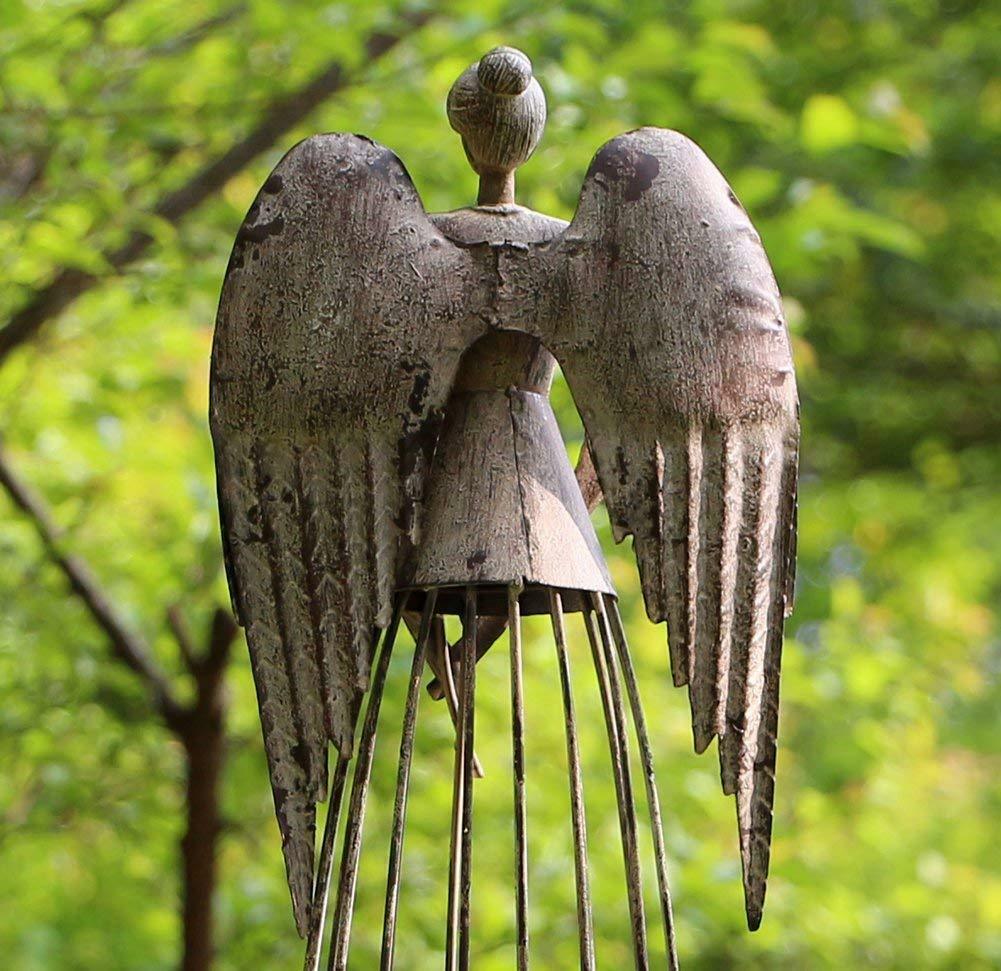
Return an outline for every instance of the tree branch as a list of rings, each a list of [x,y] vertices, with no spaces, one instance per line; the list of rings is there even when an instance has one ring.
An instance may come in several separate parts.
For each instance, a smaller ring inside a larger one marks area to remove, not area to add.
[[[157,710],[168,726],[176,729],[183,719],[183,708],[175,699],[166,676],[156,663],[142,637],[133,631],[114,605],[87,564],[80,557],[61,551],[59,540],[59,532],[43,499],[18,477],[11,465],[4,449],[0,446],[0,483],[16,506],[31,522],[52,562],[59,567],[74,594],[80,599],[96,623],[108,637],[114,656],[137,675],[151,692]]]
[[[179,605],[174,604],[167,608],[166,616],[168,625],[178,646],[182,660],[188,672],[194,674],[199,667],[200,659],[189,628]]]
[[[167,622],[177,644],[186,669],[200,682],[203,677],[223,670],[228,662],[231,644],[240,631],[234,616],[227,610],[218,607],[214,612],[207,633],[205,650],[200,650],[195,645],[195,641],[179,605],[173,604],[167,610]]]
[[[247,10],[247,3],[240,2],[205,19],[179,35],[149,46],[144,51],[144,56],[172,56],[184,51],[195,45],[212,32],[220,27],[225,26],[245,14]]]
[[[302,88],[278,99],[265,113],[256,128],[222,155],[206,165],[184,185],[164,197],[154,208],[154,215],[174,226],[254,159],[302,121],[325,100],[348,85],[350,78],[339,61],[334,61]],[[0,363],[17,347],[33,338],[44,325],[99,282],[101,278],[80,268],[68,268],[61,271],[16,312],[0,331]],[[408,14],[399,30],[392,33],[372,33],[364,44],[368,62],[372,63],[390,51],[405,37],[425,24],[431,17],[430,11]],[[143,255],[153,242],[153,236],[136,229],[119,248],[103,253],[104,261],[116,271],[120,271]]]
[[[182,971],[209,971],[213,958],[213,901],[217,879],[217,844],[222,825],[219,789],[225,755],[225,704],[224,678],[232,646],[239,629],[230,612],[219,607],[212,615],[204,648],[197,648],[178,607],[168,609],[168,620],[197,686],[193,704],[181,705],[174,697],[166,677],[152,657],[145,641],[130,628],[83,559],[60,550],[59,532],[44,501],[14,471],[4,449],[0,445],[0,485],[31,522],[45,550],[111,643],[113,656],[137,674],[151,692],[156,712],[184,747],[186,766],[186,829],[181,841],[183,914],[183,946]]]
[[[209,628],[208,643],[208,649],[204,663],[206,668],[211,672],[224,670],[228,663],[231,647],[239,632],[240,628],[231,612],[223,608],[216,608]]]
[[[181,842],[182,878],[183,946],[182,971],[210,971],[214,953],[214,901],[217,878],[217,846],[223,823],[220,802],[220,784],[226,752],[224,675],[238,627],[229,612],[220,608],[215,611],[207,635],[207,645],[197,653],[198,660],[194,672],[197,689],[195,701],[179,734],[186,755],[187,769],[186,799],[187,825]]]

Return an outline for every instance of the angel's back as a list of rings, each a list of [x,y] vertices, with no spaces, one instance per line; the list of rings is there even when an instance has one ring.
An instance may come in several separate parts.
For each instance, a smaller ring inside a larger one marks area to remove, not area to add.
[[[501,612],[506,615],[506,588],[510,585],[545,586],[572,591],[612,592],[611,584],[581,491],[576,481],[548,398],[557,362],[537,338],[515,329],[490,331],[470,347],[462,357],[446,410],[428,480],[419,529],[420,539],[404,582],[419,590],[433,586],[460,589],[468,583],[498,585]],[[549,241],[564,231],[566,222],[511,204],[472,207],[431,217],[444,236],[462,246],[537,244]],[[539,590],[528,609],[548,611],[548,601]]]

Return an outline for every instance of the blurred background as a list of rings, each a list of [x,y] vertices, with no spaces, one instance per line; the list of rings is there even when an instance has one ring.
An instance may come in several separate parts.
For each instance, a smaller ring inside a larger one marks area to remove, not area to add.
[[[291,918],[245,643],[228,619],[206,416],[208,361],[215,307],[232,239],[261,182],[288,147],[315,130],[361,131],[400,153],[429,209],[457,208],[475,199],[475,179],[443,114],[448,86],[466,65],[500,42],[525,49],[549,98],[550,121],[538,153],[518,174],[521,203],[569,218],[589,159],[606,138],[646,123],[679,129],[699,142],[729,178],[760,231],[782,288],[794,342],[804,419],[798,595],[786,642],[772,879],[762,930],[744,928],[734,807],[719,791],[715,756],[692,754],[686,694],[670,687],[664,631],[646,622],[628,544],[615,549],[597,512],[626,616],[656,745],[683,965],[691,968],[984,968],[1001,966],[1001,645],[997,628],[1001,585],[1001,297],[997,264],[1001,220],[1001,7],[962,0],[753,0],[399,3],[232,0],[6,0],[0,7],[0,759],[0,964],[11,970],[296,968],[301,950]],[[562,723],[550,715],[556,676],[551,640],[541,629],[527,642],[533,932],[539,968],[572,968],[576,949]],[[512,967],[506,653],[499,647],[482,662],[477,746],[488,773],[477,793],[474,967]],[[420,726],[408,838],[400,968],[441,968],[444,924],[435,888],[446,868],[451,731],[442,712],[428,703]],[[583,724],[600,967],[627,966],[621,863],[600,707],[579,633],[573,650]],[[390,674],[356,917],[357,967],[373,967],[407,651],[399,650]],[[581,434],[568,393],[556,390],[571,452]]]

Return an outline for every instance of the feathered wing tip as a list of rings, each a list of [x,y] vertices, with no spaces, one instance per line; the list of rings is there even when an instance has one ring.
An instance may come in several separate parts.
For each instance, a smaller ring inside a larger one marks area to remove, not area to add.
[[[341,753],[351,754],[358,701],[366,686],[377,619],[378,591],[391,589],[393,566],[388,551],[395,526],[372,504],[393,482],[378,471],[386,462],[378,449],[353,443],[321,448],[312,443],[291,447],[233,442],[219,455],[227,551],[240,582],[241,614],[245,622],[294,913],[300,933],[306,933],[314,877],[315,805],[327,797],[327,746],[331,741]],[[382,495],[391,509],[391,497]]]
[[[274,790],[276,812],[282,837],[282,849],[297,931],[300,937],[305,938],[309,926],[314,880],[316,817],[315,805],[300,793],[283,793]]]
[[[746,667],[743,707],[728,705],[727,723],[719,744],[722,779],[725,791],[735,791],[746,909],[749,928],[754,930],[760,925],[768,875],[774,799],[778,724],[779,681],[784,620],[791,605],[789,598],[795,530],[796,451],[779,448],[760,455],[749,479],[760,498],[752,507],[754,523],[746,523],[746,567],[738,566],[738,583],[747,576],[750,597],[739,602],[748,604],[747,618],[734,619],[736,631],[746,622],[748,652],[738,663]]]
[[[435,415],[442,409],[462,348],[459,295],[469,290],[472,261],[466,252],[449,245],[428,217],[408,175],[394,154],[364,137],[332,134],[311,137],[289,151],[266,181],[239,230],[223,288],[213,345],[210,408],[227,572],[235,605],[249,644],[266,750],[296,919],[301,932],[308,923],[314,868],[315,804],[327,797],[327,748],[331,742],[344,757],[351,755],[357,703],[368,685],[375,629],[388,625],[401,536],[409,530],[411,498],[421,492],[426,450],[434,446]]]
[[[783,623],[792,598],[798,410],[790,345],[777,286],[757,234],[726,181],[696,144],[676,132],[646,127],[614,139],[599,150],[589,168],[576,214],[554,255],[565,262],[558,290],[573,296],[541,336],[560,361],[581,412],[617,542],[632,534],[648,614],[654,622],[666,620],[673,682],[689,688],[694,748],[701,753],[718,737],[723,791],[736,796],[748,921],[752,929],[760,923],[768,865],[774,786],[779,672]]]
[[[691,703],[694,747],[699,754],[718,738],[723,792],[735,796],[748,925],[754,930],[760,924],[769,863],[777,743],[779,678],[784,618],[789,610],[795,533],[796,448],[776,435],[735,426],[725,429],[693,429],[684,442],[658,446],[657,464],[663,469],[660,536],[659,550],[671,548],[667,569],[660,572],[662,586],[657,599],[666,615],[675,683],[687,684]],[[653,557],[640,557],[641,568]]]

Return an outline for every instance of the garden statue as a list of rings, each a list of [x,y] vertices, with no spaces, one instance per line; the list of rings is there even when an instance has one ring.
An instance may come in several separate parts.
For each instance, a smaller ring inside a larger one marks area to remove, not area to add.
[[[237,617],[246,629],[295,918],[307,942],[307,968],[318,966],[328,896],[334,896],[329,968],[346,968],[379,706],[400,623],[415,634],[391,831],[381,967],[394,966],[409,781],[421,683],[427,666],[454,719],[456,746],[446,918],[446,968],[469,967],[476,660],[506,632],[510,650],[515,836],[513,878],[518,967],[529,963],[525,733],[532,733],[522,694],[522,614],[550,614],[563,693],[581,967],[595,967],[581,768],[564,615],[582,613],[611,745],[635,966],[650,967],[627,716],[631,717],[653,836],[654,866],[669,963],[676,962],[662,828],[649,738],[614,592],[588,512],[603,495],[616,541],[632,535],[648,616],[666,622],[674,684],[688,685],[696,751],[718,738],[723,791],[735,795],[748,924],[760,923],[769,861],[783,621],[793,602],[798,434],[797,393],[780,297],[758,235],[723,177],[695,144],[674,131],[644,127],[609,141],[592,159],[571,224],[517,205],[514,170],[532,155],[546,120],[545,98],[525,55],[498,47],[461,75],[448,96],[448,115],[480,180],[477,206],[429,215],[397,155],[362,136],[315,135],[289,151],[265,183],[239,231],[225,280],[212,353],[211,411],[226,562]],[[575,478],[547,397],[558,361],[585,425],[586,446]],[[330,797],[326,832],[316,848],[315,806]],[[450,646],[442,619],[449,614],[462,618],[462,637]],[[338,755],[328,772],[328,744]]]

